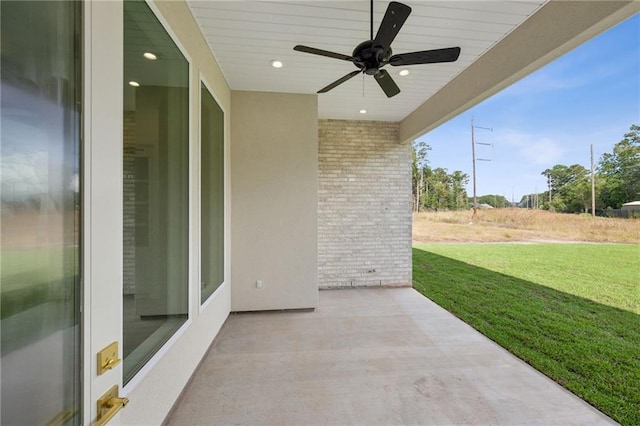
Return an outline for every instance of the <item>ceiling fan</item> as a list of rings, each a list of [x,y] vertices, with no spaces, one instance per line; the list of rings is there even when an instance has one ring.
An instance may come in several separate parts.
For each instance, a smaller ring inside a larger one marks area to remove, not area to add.
[[[454,62],[459,58],[460,48],[458,47],[412,52],[393,55],[390,45],[411,13],[411,7],[395,1],[390,2],[375,38],[373,36],[373,0],[370,1],[370,29],[371,39],[360,43],[354,50],[351,56],[296,44],[293,50],[352,62],[359,69],[342,77],[318,91],[318,93],[325,93],[361,73],[373,76],[384,93],[390,98],[400,93],[400,89],[386,70],[382,69],[385,65],[400,66],[447,62]]]

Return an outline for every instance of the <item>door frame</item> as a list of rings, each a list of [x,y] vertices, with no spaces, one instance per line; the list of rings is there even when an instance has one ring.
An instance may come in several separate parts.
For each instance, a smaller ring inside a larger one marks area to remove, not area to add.
[[[82,319],[83,359],[82,366],[83,388],[82,392],[83,424],[90,424],[97,418],[96,402],[113,384],[122,387],[122,363],[101,375],[97,375],[97,353],[113,341],[119,342],[119,356],[122,357],[122,140],[123,120],[122,116],[123,94],[123,25],[122,0],[103,2],[84,2],[83,49],[84,64],[83,143],[82,170],[82,282],[83,296]]]

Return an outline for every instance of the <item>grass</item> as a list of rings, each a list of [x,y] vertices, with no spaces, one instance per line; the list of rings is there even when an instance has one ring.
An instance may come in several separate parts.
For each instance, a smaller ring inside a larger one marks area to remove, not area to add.
[[[640,425],[640,278],[637,266],[640,255],[640,247],[632,245],[589,244],[441,244],[415,246],[413,254],[414,287],[419,291],[546,375],[624,425]]]
[[[640,244],[640,219],[630,219],[591,217],[590,215],[564,214],[546,211],[511,208],[479,210],[474,218],[471,211],[421,212],[413,215],[413,238],[415,242],[429,243],[434,242],[497,242],[520,241],[558,241],[627,243]]]
[[[442,256],[464,262],[470,265],[542,285],[607,305],[630,311],[640,315],[640,271],[638,267],[640,260],[640,246],[607,244],[483,244],[418,245],[417,247]]]
[[[76,248],[50,247],[16,250],[4,250],[0,257],[0,276],[2,281],[0,295],[0,318],[4,319],[42,304],[66,299],[74,292],[73,283],[78,279],[74,276],[78,253]]]

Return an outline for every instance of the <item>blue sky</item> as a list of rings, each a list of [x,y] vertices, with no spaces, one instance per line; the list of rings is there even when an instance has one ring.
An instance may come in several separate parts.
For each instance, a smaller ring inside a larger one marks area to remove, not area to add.
[[[636,15],[587,42],[464,113],[417,139],[431,145],[429,157],[431,167],[443,167],[451,171],[460,170],[472,176],[471,146],[471,116],[476,126],[492,128],[493,132],[476,128],[476,142],[492,142],[492,146],[476,145],[476,158],[491,158],[491,162],[477,161],[477,195],[498,194],[519,201],[522,195],[546,190],[546,180],[540,173],[556,164],[580,164],[590,168],[590,144],[594,144],[594,155],[596,163],[603,153],[612,151],[614,145],[621,140],[632,124],[640,124],[640,15]],[[472,197],[472,183],[470,178],[468,193]]]

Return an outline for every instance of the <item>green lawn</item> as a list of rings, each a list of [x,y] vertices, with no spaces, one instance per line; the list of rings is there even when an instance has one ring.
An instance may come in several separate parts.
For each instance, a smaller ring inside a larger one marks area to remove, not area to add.
[[[71,247],[42,247],[33,249],[19,250],[4,250],[0,256],[0,278],[1,282],[0,295],[0,318],[4,319],[39,305],[49,302],[55,302],[73,297],[77,280],[78,254],[77,248]]]
[[[640,246],[599,244],[444,244],[440,245],[416,245],[413,252],[414,287],[425,295],[513,353],[624,425],[640,425]]]

